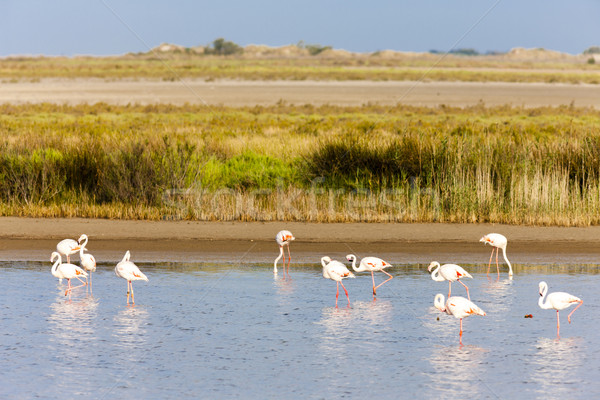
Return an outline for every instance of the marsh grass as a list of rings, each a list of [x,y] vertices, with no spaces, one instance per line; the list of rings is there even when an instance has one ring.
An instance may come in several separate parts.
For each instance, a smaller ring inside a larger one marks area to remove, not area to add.
[[[371,80],[378,81],[419,80],[487,82],[535,82],[600,84],[600,65],[582,62],[538,61],[519,61],[490,57],[465,57],[447,56],[443,58],[430,56],[397,58],[380,57],[376,55],[341,58],[337,57],[271,57],[267,58],[225,57],[207,57],[170,54],[162,54],[158,56],[149,55],[113,57],[16,57],[0,59],[0,79],[5,84],[21,81],[37,82],[45,78],[93,78],[114,80],[119,79],[153,79],[169,81],[188,79],[301,80]]]
[[[74,106],[42,105],[0,106],[0,211],[1,215],[138,219],[346,221],[392,222],[490,222],[566,226],[600,224],[600,113],[596,110],[570,107],[528,109],[507,107],[431,108],[367,105],[362,107],[304,106],[281,105],[266,107],[231,108],[192,106],[111,106],[104,104]]]

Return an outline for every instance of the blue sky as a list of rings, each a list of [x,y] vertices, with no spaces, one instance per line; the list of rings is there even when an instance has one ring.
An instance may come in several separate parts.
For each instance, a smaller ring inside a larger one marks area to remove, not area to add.
[[[453,48],[473,48],[479,51],[506,51],[516,47],[534,48],[538,47],[576,54],[593,45],[600,45],[600,0],[415,0],[411,1],[389,0],[308,0],[298,1],[276,0],[214,0],[210,1],[174,0],[0,0],[0,56],[20,54],[73,55],[81,54],[108,55],[147,51],[160,43],[167,42],[189,47],[211,43],[216,38],[223,37],[241,45],[256,44],[279,46],[303,41],[308,44],[330,45],[335,48],[359,52],[370,52],[387,49],[409,51],[449,50]]]

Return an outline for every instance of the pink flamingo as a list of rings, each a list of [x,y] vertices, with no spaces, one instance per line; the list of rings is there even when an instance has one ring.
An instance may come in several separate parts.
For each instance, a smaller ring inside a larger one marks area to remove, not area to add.
[[[289,245],[291,241],[295,240],[295,238],[290,231],[286,230],[281,230],[283,231],[278,232],[276,236],[276,241],[279,246],[280,250],[279,256],[275,259],[274,264],[274,274],[277,274],[278,270],[277,269],[277,264],[279,260],[283,257],[283,262],[284,274],[285,272],[285,256],[283,246],[287,246],[288,250],[288,274],[289,272],[289,265],[291,261],[291,256],[290,252]]]
[[[496,250],[496,259],[498,279],[500,275],[499,273],[498,256],[499,249],[502,249],[504,259],[508,265],[509,269],[509,277],[512,277],[513,275],[512,267],[506,255],[507,239],[504,235],[496,233],[491,233],[483,236],[479,241],[485,244],[489,244],[493,247],[488,266],[487,276],[489,272],[491,265],[492,258],[495,250]]]
[[[59,252],[52,252],[50,261],[54,263],[51,271],[52,275],[60,279],[67,279],[68,284],[68,288],[65,292],[65,296],[70,295],[72,290],[86,285],[87,283],[80,279],[79,276],[87,277],[87,273],[82,269],[75,265],[68,263],[63,264],[61,256]],[[71,284],[71,279],[77,278],[82,284],[78,286],[72,287]]]
[[[86,234],[82,234],[80,238],[78,239],[78,243],[80,243],[80,248],[79,252],[80,258],[80,264],[85,270],[90,272],[89,281],[90,291],[92,288],[92,272],[96,271],[96,261],[93,255],[88,253],[84,253],[84,250],[88,250],[85,247],[88,241],[88,238]],[[82,240],[84,242],[81,244]]]
[[[577,297],[564,292],[555,292],[547,294],[548,286],[546,282],[542,281],[539,284],[539,293],[541,297],[538,302],[541,309],[556,309],[557,325],[557,337],[559,337],[560,326],[559,317],[559,311],[569,307],[575,303],[580,303],[571,312],[568,316],[568,322],[571,323],[571,316],[575,311],[578,308],[582,305],[583,301]],[[547,296],[544,301],[546,294]]]
[[[127,280],[128,284],[127,295],[127,304],[129,304],[129,297],[131,293],[132,305],[135,305],[134,299],[134,295],[132,283],[133,280],[141,280],[148,281],[148,279],[139,269],[134,263],[130,261],[130,254],[129,249],[125,254],[122,260],[116,265],[115,269],[115,273],[117,276]]]
[[[461,267],[455,264],[445,264],[441,266],[438,262],[434,261],[428,266],[428,271],[431,272],[431,278],[435,281],[440,281],[449,280],[449,290],[448,297],[452,296],[451,295],[451,283],[457,281],[462,284],[465,288],[469,299],[470,300],[469,290],[467,286],[459,280],[463,277],[472,278],[470,274]]]
[[[336,281],[337,288],[336,297],[336,309],[338,305],[339,289],[339,284],[341,284],[344,290],[347,297],[348,303],[348,307],[350,304],[348,292],[342,282],[343,279],[348,277],[355,278],[355,275],[347,269],[347,267],[339,261],[333,260],[329,257],[326,256],[321,258],[321,262],[323,267],[323,278],[330,279]]]
[[[434,299],[434,306],[439,310],[460,319],[460,325],[459,342],[462,346],[463,327],[462,322],[463,318],[473,315],[477,315],[486,316],[485,312],[469,300],[460,296],[453,296],[448,298],[448,299],[444,304],[444,296],[441,294],[437,294]]]
[[[80,249],[79,243],[73,239],[64,239],[57,244],[56,248],[58,253],[67,257],[67,263],[70,263],[70,255],[77,253]]]
[[[350,254],[346,256],[348,261],[352,262],[352,269],[356,272],[361,272],[368,271],[372,274],[373,292],[373,296],[376,297],[376,289],[393,278],[394,277],[383,269],[385,268],[392,267],[392,265],[381,259],[376,257],[366,257],[362,259],[358,268],[356,266],[356,262],[357,258],[354,254]],[[380,271],[389,276],[389,278],[381,283],[375,287],[374,274],[375,271]]]

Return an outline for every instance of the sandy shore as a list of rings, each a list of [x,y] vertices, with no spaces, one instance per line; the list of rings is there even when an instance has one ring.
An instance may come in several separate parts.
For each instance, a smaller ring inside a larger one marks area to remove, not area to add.
[[[87,248],[101,261],[109,263],[119,260],[127,249],[131,251],[135,259],[142,262],[157,261],[242,263],[247,262],[272,262],[278,251],[273,237],[281,229],[290,229],[297,238],[292,247],[294,262],[317,263],[322,254],[340,258],[351,252],[363,256],[376,254],[394,263],[423,263],[432,261],[473,263],[474,258],[487,263],[491,249],[478,242],[480,237],[489,232],[504,233],[509,239],[508,253],[512,263],[597,263],[600,258],[600,227],[573,228],[512,226],[485,224],[391,224],[335,223],[331,224],[263,222],[245,223],[241,222],[129,221],[82,219],[46,219],[2,217],[0,221],[0,260],[47,261],[58,241],[68,237],[77,239],[82,232],[91,237]]]
[[[461,107],[483,103],[488,106],[507,105],[532,107],[565,105],[586,106],[600,108],[599,85],[579,84],[515,83],[499,82],[423,82],[401,81],[255,81],[225,80],[208,82],[196,79],[173,82],[154,80],[132,80],[68,79],[48,78],[35,82],[19,82],[0,84],[0,103],[18,104],[47,102],[65,104],[72,104],[105,102],[111,104],[127,104],[131,103],[148,104],[167,103],[179,105],[184,103],[235,106],[271,105],[281,101],[293,104],[300,104],[358,106],[367,103],[392,104],[401,103],[410,105],[435,107],[442,104]]]

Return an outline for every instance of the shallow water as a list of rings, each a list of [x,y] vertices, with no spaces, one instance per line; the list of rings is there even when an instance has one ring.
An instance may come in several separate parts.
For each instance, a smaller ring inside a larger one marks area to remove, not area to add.
[[[78,397],[103,399],[222,398],[298,399],[345,398],[545,398],[599,398],[600,344],[598,308],[594,301],[600,279],[596,266],[586,267],[539,266],[508,281],[505,272],[498,282],[486,279],[485,272],[474,272],[474,280],[467,280],[473,301],[487,312],[487,317],[474,316],[464,320],[463,347],[458,342],[459,320],[432,307],[435,293],[447,294],[447,282],[433,282],[421,266],[405,266],[391,270],[395,278],[379,289],[377,301],[373,301],[370,275],[345,280],[352,306],[348,308],[343,290],[335,309],[335,282],[323,279],[320,268],[293,265],[290,279],[274,278],[269,265],[151,264],[140,265],[151,281],[134,283],[136,307],[126,306],[126,283],[114,275],[113,266],[101,265],[94,275],[93,296],[77,288],[70,300],[64,296],[64,287],[50,273],[50,263],[0,263],[0,277],[3,289],[0,293],[0,398],[32,398],[57,399]],[[553,291],[567,291],[585,300],[568,325],[565,311],[561,312],[561,339],[556,339],[555,311],[538,308],[538,281],[545,280]],[[453,284],[453,295],[466,295],[462,285]]]

